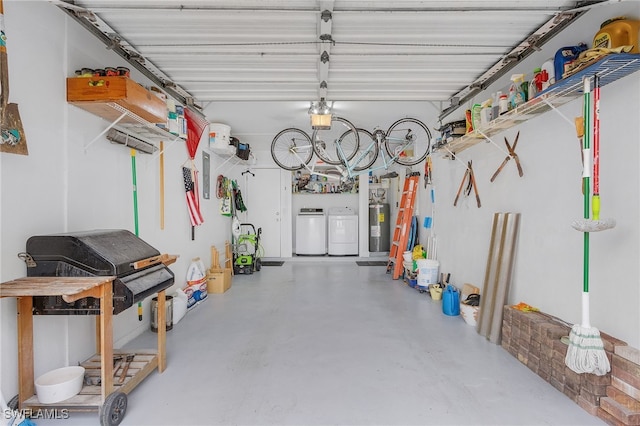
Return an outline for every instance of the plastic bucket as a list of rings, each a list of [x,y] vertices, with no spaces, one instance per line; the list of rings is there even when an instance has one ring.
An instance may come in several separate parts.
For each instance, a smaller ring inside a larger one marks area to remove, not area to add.
[[[216,152],[222,153],[235,152],[235,147],[230,147],[230,133],[231,129],[228,125],[220,123],[211,123],[209,126],[209,148]]]
[[[427,259],[416,259],[418,275],[418,285],[425,287],[430,284],[434,284],[438,282],[439,268],[439,261],[435,260]]]
[[[165,316],[166,330],[168,331],[173,328],[173,296],[166,296],[165,303]],[[158,301],[157,297],[153,297],[151,303],[151,332],[158,332]]]
[[[433,300],[441,300],[442,296],[442,288],[438,286],[431,285],[429,288],[430,294]]]

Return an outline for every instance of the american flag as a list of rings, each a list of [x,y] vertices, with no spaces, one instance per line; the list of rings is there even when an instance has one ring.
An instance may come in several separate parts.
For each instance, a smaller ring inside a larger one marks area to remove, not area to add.
[[[201,225],[204,221],[204,220],[200,211],[198,190],[197,181],[197,170],[193,170],[187,167],[183,167],[183,175],[187,205],[191,223],[192,226]]]

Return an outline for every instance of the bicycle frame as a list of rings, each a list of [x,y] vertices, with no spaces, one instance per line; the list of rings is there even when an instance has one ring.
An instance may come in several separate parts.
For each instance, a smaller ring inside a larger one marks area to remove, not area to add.
[[[304,168],[310,172],[310,174],[314,174],[320,176],[325,177],[328,179],[335,180],[337,176],[319,172],[315,170],[316,166],[315,162],[310,168],[308,163],[305,163],[301,157],[298,154],[297,150],[291,150],[292,154],[297,157],[301,164],[303,164]],[[339,166],[335,166],[342,176],[343,174],[343,169]],[[313,149],[311,144],[307,146],[295,147],[298,148],[304,148]]]
[[[395,161],[399,157],[401,152],[413,141],[408,133],[406,138],[391,138],[383,130],[377,129],[373,131],[376,139],[371,142],[363,152],[358,155],[351,163],[345,161],[346,157],[340,145],[338,145],[338,152],[344,163],[347,165],[345,170],[340,173],[350,178],[352,178],[373,171],[383,169],[387,170]],[[355,167],[373,150],[374,143],[378,145],[379,155],[382,155],[382,165],[368,168],[368,169],[360,171],[355,171]],[[405,142],[398,151],[393,157],[389,156],[384,146],[384,140],[401,141]]]

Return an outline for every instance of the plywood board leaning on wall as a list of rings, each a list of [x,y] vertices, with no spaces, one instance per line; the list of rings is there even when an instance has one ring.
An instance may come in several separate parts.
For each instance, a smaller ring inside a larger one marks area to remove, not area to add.
[[[477,328],[478,333],[484,336],[493,343],[500,344],[503,307],[507,299],[511,280],[520,215],[519,213],[494,213],[491,236],[486,269]]]

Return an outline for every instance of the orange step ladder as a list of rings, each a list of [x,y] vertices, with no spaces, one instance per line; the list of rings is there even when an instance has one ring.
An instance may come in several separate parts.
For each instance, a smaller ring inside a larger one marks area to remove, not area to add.
[[[399,278],[403,270],[403,254],[406,249],[410,232],[416,195],[419,182],[420,172],[413,172],[405,178],[404,186],[399,208],[396,225],[393,236],[393,241],[390,250],[390,255],[387,267],[387,272],[391,272],[393,266],[393,279],[395,280]]]

